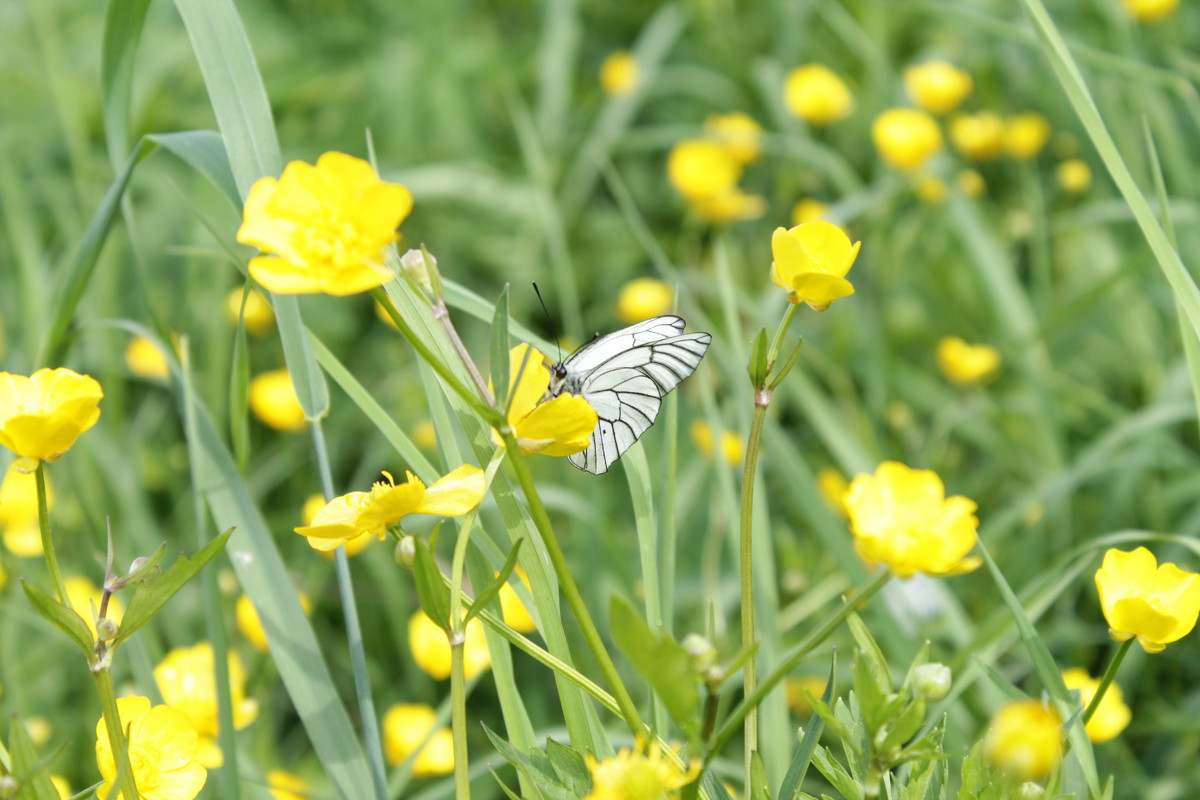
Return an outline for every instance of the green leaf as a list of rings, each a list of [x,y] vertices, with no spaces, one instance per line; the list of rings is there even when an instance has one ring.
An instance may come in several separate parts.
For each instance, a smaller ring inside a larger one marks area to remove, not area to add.
[[[112,644],[114,648],[125,641],[135,632],[152,619],[166,603],[193,577],[222,551],[234,529],[230,528],[206,545],[192,559],[183,554],[171,567],[155,577],[138,584],[120,625],[120,630]]]
[[[858,781],[853,778],[847,770],[833,758],[828,749],[823,746],[818,746],[814,752],[813,761],[818,770],[846,800],[864,800],[864,795],[862,787]]]
[[[150,0],[112,0],[108,5],[105,17],[102,46],[101,81],[104,97],[104,129],[110,160],[117,164],[127,156],[129,118],[132,101],[132,78],[136,52]]]
[[[484,729],[498,753],[525,775],[527,779],[546,795],[549,800],[577,800],[583,793],[575,793],[563,784],[556,771],[554,763],[545,753],[532,748],[526,753],[522,753],[484,724]],[[591,784],[589,775],[585,791],[590,790]]]
[[[761,755],[757,750],[751,753],[751,765],[750,774],[751,784],[749,796],[752,800],[770,800],[770,784]]]
[[[21,583],[26,596],[34,607],[41,615],[66,633],[84,652],[85,658],[89,659],[93,656],[95,641],[84,619],[70,607],[61,603],[36,586],[22,579]]]
[[[415,558],[413,566],[416,588],[422,609],[437,626],[448,632],[451,630],[449,590],[446,586],[439,568],[427,544],[419,538],[414,538],[415,549],[414,554]]]
[[[509,382],[509,336],[508,332],[509,310],[509,284],[506,283],[496,303],[492,321],[491,356],[491,374],[493,389],[497,407],[507,410],[510,387]]]
[[[781,368],[774,371],[774,374],[769,383],[768,388],[774,390],[784,379],[790,372],[798,361],[802,352],[804,341],[801,336]]]
[[[234,209],[241,210],[241,200],[223,140],[217,132],[209,130],[194,130],[147,135],[147,139],[194,169],[224,195]]]
[[[788,800],[794,797],[803,782],[814,751],[824,728],[824,721],[820,716],[815,714],[810,717],[810,723],[804,730],[788,771],[780,787],[778,794],[778,800]],[[822,703],[827,705],[836,693],[836,679],[837,653],[834,649],[831,659],[831,666],[828,680],[820,699]]]
[[[10,728],[9,749],[12,760],[12,774],[19,781],[20,787],[18,795],[19,800],[59,800],[59,795],[49,777],[49,759],[39,759],[31,738],[17,717],[13,715]]]
[[[752,387],[758,389],[766,385],[770,365],[767,362],[768,341],[766,331],[763,327],[753,339],[747,369]]]
[[[888,753],[901,746],[915,735],[924,723],[926,711],[926,704],[923,700],[917,699],[910,703],[900,715],[889,723],[886,735],[879,749],[884,758],[889,758]]]
[[[247,298],[252,285],[248,279],[243,290],[242,302],[239,311],[237,328],[234,339],[234,346],[230,369],[229,402],[229,421],[231,442],[235,460],[241,470],[245,471],[249,452],[249,414],[248,403],[250,376],[250,364],[248,346],[248,339],[244,324],[244,311]]]
[[[464,620],[464,624],[484,610],[498,594],[514,571],[519,555],[520,547],[524,540],[520,538],[509,552],[505,562],[495,577],[475,598],[468,609]]]
[[[551,739],[547,739],[546,748],[546,753],[555,772],[564,786],[581,798],[590,791],[592,784],[591,777],[585,759],[578,752]]]
[[[713,769],[706,769],[701,777],[701,785],[704,792],[710,800],[734,800],[725,787]]]

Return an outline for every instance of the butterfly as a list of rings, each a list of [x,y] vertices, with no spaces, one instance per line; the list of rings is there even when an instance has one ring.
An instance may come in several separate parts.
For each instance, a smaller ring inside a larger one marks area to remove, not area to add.
[[[563,361],[552,366],[547,399],[566,393],[581,395],[597,412],[598,420],[588,448],[568,457],[573,466],[594,474],[603,474],[654,423],[663,397],[694,372],[711,343],[711,334],[700,332],[684,334],[685,321],[677,316],[665,314],[595,339],[581,347]]]

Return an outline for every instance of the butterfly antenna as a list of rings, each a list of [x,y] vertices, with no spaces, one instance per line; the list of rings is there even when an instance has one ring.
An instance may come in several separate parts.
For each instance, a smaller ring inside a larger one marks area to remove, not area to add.
[[[557,352],[557,356],[556,363],[561,363],[562,359],[561,346],[556,328],[535,280],[532,285],[536,295],[543,310],[547,323],[555,341]]]

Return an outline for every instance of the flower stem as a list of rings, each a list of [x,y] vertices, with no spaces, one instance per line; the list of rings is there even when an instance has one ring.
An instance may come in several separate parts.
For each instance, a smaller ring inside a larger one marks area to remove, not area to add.
[[[467,743],[467,732],[464,659],[465,633],[456,631],[451,641],[451,682],[452,716],[451,725],[453,744],[455,796],[457,800],[470,800],[470,782]]]
[[[48,498],[44,470],[44,462],[39,461],[35,473],[40,535],[44,558],[53,581],[59,603],[68,604],[68,597],[51,536],[48,509]]]
[[[744,461],[744,470],[741,493],[739,562],[741,613],[741,642],[743,650],[753,647],[756,638],[754,604],[753,568],[753,496],[757,462],[765,416],[771,395],[762,390],[756,390],[755,406]],[[751,757],[757,748],[757,711],[754,705],[747,710],[744,738],[745,746],[744,750],[745,786],[750,786]],[[752,654],[746,661],[743,671],[744,694],[747,698],[755,692],[757,681],[757,658]]]
[[[120,719],[111,672],[106,666],[92,671],[101,706],[102,714],[109,739],[110,748],[113,755],[117,773],[121,779],[121,792],[125,798],[139,798],[133,771],[129,761],[128,745],[123,724]]]
[[[1090,702],[1081,717],[1081,724],[1086,726],[1096,712],[1107,690],[1115,678],[1117,672],[1135,639],[1131,638],[1122,642],[1112,657],[1098,686]]]

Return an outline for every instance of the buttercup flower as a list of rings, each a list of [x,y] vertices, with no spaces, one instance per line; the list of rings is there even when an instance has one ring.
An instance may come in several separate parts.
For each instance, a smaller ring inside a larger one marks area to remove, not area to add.
[[[406,472],[406,483],[396,484],[389,473],[383,473],[386,480],[376,482],[370,492],[353,492],[335,498],[318,511],[310,525],[294,528],[296,533],[308,537],[310,546],[319,550],[333,550],[360,536],[384,537],[389,526],[397,525],[407,515],[420,513],[442,516],[461,516],[479,504],[485,492],[484,472],[472,465],[462,465],[428,487],[414,473]]]
[[[736,186],[729,190],[712,196],[693,198],[690,202],[690,208],[703,220],[714,223],[733,222],[761,217],[766,212],[766,201],[764,197],[746,193]]]
[[[867,562],[884,562],[899,578],[907,578],[919,571],[934,576],[960,574],[974,570],[982,563],[980,557],[966,558],[976,541],[978,520],[974,513],[977,506],[972,500],[962,496],[945,497],[943,482],[932,470],[915,470],[897,462],[884,461],[874,475],[858,474],[851,483],[845,501],[856,549]]]
[[[449,678],[451,670],[451,651],[446,632],[435,623],[422,611],[418,610],[410,618],[408,628],[409,645],[414,660],[418,667],[437,680]],[[490,656],[482,624],[478,618],[473,618],[466,624],[464,648],[464,674],[467,680],[490,668]]]
[[[1056,180],[1060,188],[1067,193],[1078,194],[1085,192],[1090,186],[1092,178],[1091,170],[1087,163],[1081,159],[1073,158],[1061,162],[1056,169]]]
[[[199,736],[184,713],[165,705],[152,706],[148,697],[133,696],[117,699],[118,714],[122,725],[128,730],[130,764],[140,800],[192,800],[204,786],[208,771],[196,760]],[[103,717],[96,725],[96,760],[105,783],[96,791],[98,797],[107,797],[117,773],[116,763]],[[114,797],[121,800],[125,797],[119,791]]]
[[[510,350],[509,380],[511,397],[508,419],[522,454],[540,453],[551,456],[566,456],[586,449],[597,422],[596,411],[580,396],[565,393],[545,402],[541,402],[549,387],[550,373],[542,353],[525,342]],[[520,382],[513,387],[519,374]]]
[[[956,184],[959,190],[964,194],[970,197],[979,197],[983,195],[986,189],[986,184],[981,174],[977,171],[973,169],[964,169],[959,172],[956,178]]]
[[[162,380],[167,378],[169,374],[169,369],[166,357],[156,344],[149,339],[139,336],[130,340],[125,350],[124,357],[127,366],[133,374],[143,377]]]
[[[966,157],[975,161],[985,161],[997,158],[1004,152],[1005,142],[1005,121],[997,114],[990,111],[982,111],[975,114],[958,114],[949,122],[949,132],[950,138],[956,149]]]
[[[454,768],[453,738],[450,730],[444,727],[434,731],[436,723],[436,712],[429,705],[400,703],[388,709],[382,720],[385,755],[391,766],[398,766],[420,748],[413,763],[413,777],[445,775],[452,773]]]
[[[1062,761],[1062,739],[1061,720],[1054,709],[1037,700],[1016,700],[1003,705],[993,717],[984,744],[984,756],[989,763],[1020,780],[1042,780]]]
[[[1092,718],[1086,726],[1086,732],[1090,740],[1095,743],[1104,743],[1116,737],[1131,721],[1131,711],[1124,701],[1122,690],[1116,682],[1109,685]],[[1071,668],[1062,673],[1067,690],[1079,690],[1079,699],[1081,707],[1085,709],[1091,702],[1100,684],[1100,679],[1092,678],[1084,668]]]
[[[20,557],[34,557],[42,554],[36,490],[36,476],[10,466],[4,475],[3,481],[0,485],[0,529],[5,547],[13,554]],[[48,509],[53,507],[54,495],[48,473],[45,477]]]
[[[739,466],[742,462],[744,451],[744,444],[741,437],[731,431],[721,430],[719,440],[720,453],[724,461],[731,466]],[[711,460],[715,447],[713,431],[705,419],[696,419],[691,424],[689,430],[692,440],[704,455]]]
[[[917,179],[914,189],[914,194],[923,202],[930,205],[938,205],[944,202],[948,194],[948,187],[941,179],[929,174],[921,174]]]
[[[696,779],[700,771],[700,762],[694,762],[683,772],[665,758],[657,741],[651,742],[646,753],[642,754],[643,742],[639,741],[634,749],[622,749],[614,756],[600,760],[589,754],[586,759],[592,782],[592,790],[582,800],[663,800],[671,793]]]
[[[816,477],[818,491],[828,507],[838,515],[843,517],[847,517],[846,498],[850,483],[838,468],[826,465],[818,471]]]
[[[284,293],[325,293],[342,297],[378,287],[392,277],[384,264],[385,248],[401,239],[396,230],[412,209],[412,196],[404,186],[382,182],[368,162],[342,153],[330,152],[322,155],[314,166],[296,160],[286,166],[280,178],[262,177],[251,187],[245,202],[242,224],[237,233],[237,241],[255,246],[268,255],[253,257],[249,266],[252,277],[270,291]]]
[[[246,297],[244,312],[242,307],[243,289],[237,288],[230,291],[226,296],[225,309],[225,317],[230,324],[236,325],[240,314],[246,333],[257,336],[263,336],[269,333],[273,328],[275,319],[272,307],[257,289],[252,289]]]
[[[618,295],[616,312],[620,319],[631,324],[669,313],[675,305],[675,289],[663,281],[653,278],[639,278],[624,284]]]
[[[669,182],[686,198],[691,201],[712,198],[729,192],[734,189],[742,174],[742,166],[724,145],[708,140],[685,140],[676,144],[668,154],[667,171]]]
[[[503,620],[510,627],[522,633],[530,633],[537,630],[536,624],[525,605],[520,596],[512,586],[512,575],[508,583],[504,584],[499,591],[498,598],[500,602]],[[518,565],[512,573],[528,588],[529,584],[525,571]]]
[[[1124,641],[1135,636],[1146,652],[1160,652],[1168,644],[1180,639],[1195,627],[1200,610],[1200,575],[1183,570],[1171,563],[1158,564],[1154,555],[1146,548],[1140,547],[1130,552],[1109,548],[1095,577],[1102,609],[1114,640]]]
[[[1000,356],[996,348],[986,344],[972,345],[957,337],[944,337],[939,342],[936,349],[936,357],[938,365],[947,380],[960,385],[969,385],[983,382],[993,377],[1000,367]]]
[[[210,642],[202,642],[192,647],[183,647],[172,649],[154,669],[154,677],[165,703],[172,708],[186,715],[199,737],[195,759],[206,768],[217,768],[223,764],[223,754],[216,742],[218,731],[217,691],[214,674],[214,652]],[[228,654],[228,669],[234,726],[235,730],[241,730],[254,721],[258,712],[257,702],[244,696],[245,673],[240,658],[231,650]]]
[[[259,652],[268,652],[269,645],[266,633],[256,609],[252,602],[247,595],[241,594],[235,604],[235,619],[238,630],[251,644]],[[298,600],[305,614],[311,613],[311,599],[303,592],[298,592]],[[369,541],[371,537],[361,537]]]
[[[64,581],[68,603],[72,608],[86,623],[92,636],[96,637],[95,616],[99,609],[102,598],[102,591],[86,577],[67,577]],[[106,618],[119,625],[123,617],[123,604],[116,594],[110,596],[106,611]]]
[[[1004,131],[1004,147],[1009,156],[1018,159],[1028,159],[1038,154],[1045,146],[1050,136],[1051,131],[1049,120],[1034,111],[1015,115],[1006,121]]]
[[[809,64],[793,69],[786,77],[784,87],[784,103],[791,113],[813,125],[826,125],[839,121],[850,114],[854,105],[853,97],[843,80],[826,66],[819,64]]]
[[[823,219],[829,205],[813,198],[801,198],[792,206],[791,217],[792,227],[796,227],[805,223]]]
[[[764,129],[753,118],[742,112],[732,112],[725,114],[712,114],[707,117],[704,126],[705,131],[711,139],[724,146],[732,157],[740,164],[746,165],[758,160],[761,154],[761,141]]]
[[[935,120],[927,112],[904,108],[891,108],[876,117],[872,125],[872,139],[883,160],[897,169],[910,170],[923,166],[942,146],[942,134]]]
[[[602,62],[599,73],[600,84],[604,92],[609,95],[620,95],[628,93],[637,87],[639,76],[639,69],[635,57],[628,51],[617,51],[612,53]]]
[[[75,795],[68,781],[63,777],[56,775],[50,775],[50,780],[60,799],[61,800],[68,800]]]
[[[307,800],[305,793],[308,787],[304,780],[290,772],[278,768],[269,770],[265,776],[268,792],[274,800]]]
[[[904,73],[904,84],[910,97],[920,108],[935,114],[945,114],[957,108],[970,93],[973,87],[973,82],[970,74],[947,62],[936,60],[908,67]]]
[[[820,698],[824,692],[828,681],[824,678],[817,676],[805,676],[801,677],[788,678],[785,683],[785,696],[788,707],[796,716],[806,716],[812,713],[813,709],[805,690],[815,698]]]
[[[319,493],[314,493],[307,498],[302,508],[301,516],[305,526],[312,525],[318,513],[327,505],[323,495]],[[342,544],[346,557],[352,557],[363,551],[379,539],[374,536],[359,536]],[[330,561],[334,559],[334,550],[325,550],[317,549],[320,555]],[[302,606],[308,602],[307,597],[300,593]]]
[[[854,294],[854,287],[845,277],[857,257],[862,242],[852,244],[842,229],[830,223],[818,220],[800,225],[789,230],[780,227],[774,231],[771,244],[773,257],[771,276],[774,283],[787,292],[789,303],[805,302],[817,311],[823,311],[836,299]]]
[[[1171,15],[1178,6],[1180,0],[1123,0],[1124,7],[1133,17],[1143,22],[1154,22],[1162,20]]]
[[[80,435],[95,424],[100,414],[97,406],[103,395],[100,384],[94,379],[65,368],[38,370],[30,377],[0,372],[0,444],[20,456],[15,466],[21,471],[32,472],[40,461],[52,462],[65,453]]]
[[[302,407],[297,396],[290,374],[286,368],[281,368],[262,373],[251,380],[249,387],[249,408],[256,418],[270,427],[280,431],[293,431],[304,427],[307,421]]]

